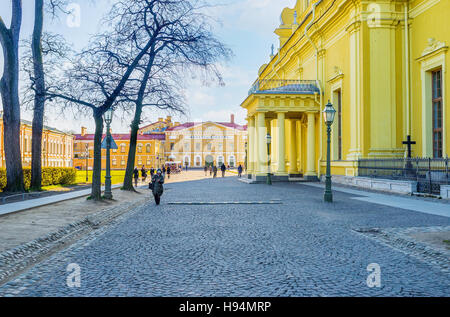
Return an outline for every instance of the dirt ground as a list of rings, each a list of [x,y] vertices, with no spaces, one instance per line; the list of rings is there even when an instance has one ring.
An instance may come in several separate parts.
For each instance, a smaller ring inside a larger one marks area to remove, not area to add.
[[[443,241],[450,241],[450,231],[445,231],[443,232],[429,232],[423,233],[425,232],[417,233],[411,233],[410,236],[415,239],[421,242],[432,245],[440,249],[449,251],[450,249],[450,244]]]

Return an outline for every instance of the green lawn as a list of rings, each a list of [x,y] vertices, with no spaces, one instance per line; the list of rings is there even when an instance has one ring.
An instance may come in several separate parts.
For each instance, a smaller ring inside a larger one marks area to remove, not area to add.
[[[112,184],[119,184],[123,183],[123,179],[125,174],[125,170],[112,170],[114,171],[111,171],[112,180],[111,178]],[[77,171],[75,183],[78,184],[86,184],[86,171]],[[87,183],[92,183],[92,171],[88,171],[88,179]],[[102,171],[101,177],[102,183],[104,183],[105,171]]]

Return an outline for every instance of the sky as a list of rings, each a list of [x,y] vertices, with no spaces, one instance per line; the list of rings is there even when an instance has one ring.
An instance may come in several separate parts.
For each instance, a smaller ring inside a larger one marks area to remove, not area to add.
[[[225,85],[220,87],[215,84],[204,86],[200,81],[193,79],[188,73],[184,79],[186,86],[186,99],[188,107],[188,114],[183,116],[173,115],[173,121],[230,121],[230,115],[234,113],[237,123],[246,124],[246,111],[239,106],[245,99],[252,84],[257,77],[257,72],[261,65],[268,62],[272,44],[278,47],[278,38],[273,32],[279,25],[281,10],[286,7],[294,7],[296,0],[220,0],[221,5],[211,9],[209,13],[221,22],[213,29],[218,38],[232,49],[234,56],[229,62],[220,66],[224,77]],[[52,21],[48,16],[45,22],[44,30],[63,35],[73,46],[75,50],[81,50],[87,43],[90,36],[100,29],[100,19],[110,8],[114,0],[74,0],[69,3],[73,12],[79,12],[76,18],[63,15]],[[61,130],[79,133],[81,126],[87,127],[89,132],[94,131],[94,123],[90,117],[81,116],[73,110],[62,114],[58,109],[51,109],[46,112],[45,124]],[[23,20],[21,32],[21,39],[30,39],[34,21],[34,0],[23,0]],[[122,114],[116,114],[112,127],[114,132],[128,132],[132,117]],[[11,0],[0,0],[0,15],[9,27],[11,12]],[[143,124],[154,122],[160,117],[165,117],[166,113],[148,109],[143,116]],[[32,120],[32,111],[22,108],[22,119]],[[0,50],[0,75],[3,71],[3,55]]]

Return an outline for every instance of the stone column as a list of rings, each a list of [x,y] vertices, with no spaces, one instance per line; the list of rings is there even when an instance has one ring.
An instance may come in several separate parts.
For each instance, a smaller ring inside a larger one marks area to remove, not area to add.
[[[315,149],[315,113],[309,112],[307,115],[307,166],[305,176],[305,178],[310,179],[317,179],[317,173],[315,167],[316,162]]]
[[[254,174],[255,168],[254,170],[255,164],[254,146],[255,138],[255,119],[253,116],[247,118],[248,122],[248,132],[247,153],[247,170],[248,174]]]
[[[267,146],[265,138],[266,134],[265,113],[259,111],[256,115],[257,145],[257,158],[256,156],[257,164],[257,174],[261,176],[267,174]]]
[[[286,174],[285,161],[285,113],[283,112],[278,112],[277,115],[277,156],[278,154],[277,161],[277,174],[281,175],[285,175]]]
[[[290,164],[289,169],[288,171],[290,175],[293,175],[298,174],[297,161],[297,141],[296,124],[296,120],[291,118],[290,123],[290,143],[289,160]]]

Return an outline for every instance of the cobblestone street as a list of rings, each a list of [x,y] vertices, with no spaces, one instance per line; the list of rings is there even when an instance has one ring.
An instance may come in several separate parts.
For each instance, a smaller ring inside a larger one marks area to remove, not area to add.
[[[167,184],[160,206],[156,207],[153,200],[119,218],[112,224],[97,230],[68,248],[57,253],[0,288],[0,296],[450,296],[450,274],[442,266],[427,262],[400,249],[361,233],[361,228],[377,228],[392,231],[413,227],[450,227],[450,218],[380,205],[352,199],[354,194],[334,192],[334,204],[323,204],[323,189],[300,184],[275,183],[272,187],[262,184],[250,185],[239,182],[236,176],[224,178],[208,179]],[[81,269],[81,287],[69,288],[66,283],[68,263],[77,263]],[[367,265],[377,262],[381,269],[381,287],[367,287],[368,274]],[[193,202],[223,202],[216,205],[188,204]],[[238,202],[254,202],[251,204],[235,204]]]

